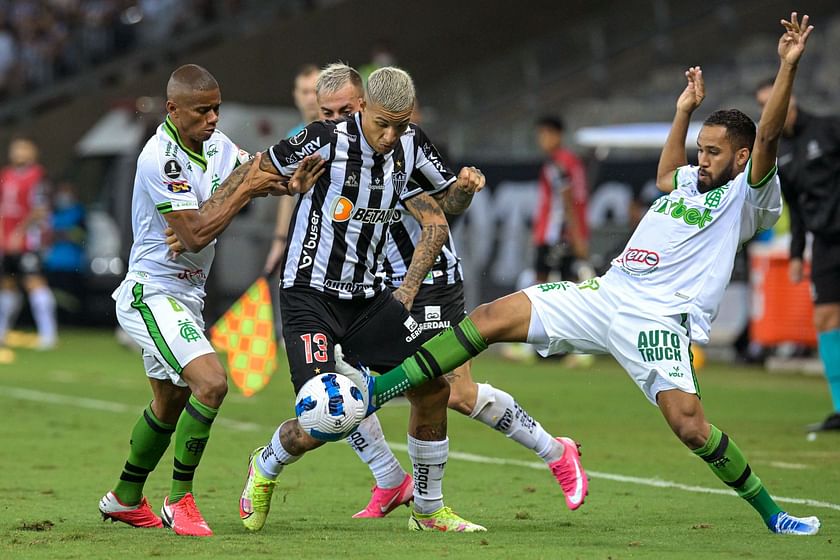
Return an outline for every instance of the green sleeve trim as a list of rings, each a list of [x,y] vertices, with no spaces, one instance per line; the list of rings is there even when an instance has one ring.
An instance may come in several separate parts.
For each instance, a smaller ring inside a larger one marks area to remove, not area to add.
[[[747,184],[752,188],[760,188],[764,186],[776,175],[777,171],[777,166],[775,165],[769,170],[765,177],[760,180],[757,184],[752,184],[750,181],[751,172],[752,160],[750,159],[747,166]]]
[[[165,202],[156,205],[156,208],[160,214],[164,214],[169,213],[173,211],[172,203],[170,202]]]
[[[136,283],[132,289],[132,293],[134,298],[130,306],[139,312],[146,326],[148,332],[160,354],[166,362],[176,373],[180,375],[183,369],[174,355],[163,336],[151,310],[143,300],[143,284]]]
[[[672,179],[673,181],[673,187],[675,191],[678,187],[678,178],[679,170],[679,166],[678,168],[674,170]]]

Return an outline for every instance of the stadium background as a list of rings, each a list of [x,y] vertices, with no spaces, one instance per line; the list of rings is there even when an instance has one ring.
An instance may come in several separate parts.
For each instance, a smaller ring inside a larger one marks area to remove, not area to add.
[[[41,159],[54,179],[67,178],[77,184],[89,213],[87,265],[78,275],[86,294],[83,308],[63,316],[62,328],[76,324],[110,327],[115,324],[109,292],[120,280],[130,244],[130,198],[135,159],[143,142],[161,119],[163,88],[171,70],[190,61],[207,67],[219,80],[224,101],[220,128],[251,151],[266,147],[298,120],[291,97],[294,73],[302,63],[325,64],[339,59],[357,67],[370,61],[372,48],[384,44],[416,81],[424,116],[424,130],[448,151],[453,164],[476,164],[487,172],[488,186],[454,230],[466,269],[468,301],[471,306],[514,288],[522,270],[531,262],[528,234],[540,157],[533,139],[533,122],[544,113],[562,113],[572,147],[586,158],[593,198],[603,188],[602,203],[592,211],[594,262],[602,267],[625,240],[654,173],[657,151],[647,140],[574,135],[587,127],[670,121],[685,66],[702,63],[709,93],[700,113],[733,105],[758,118],[752,87],[775,71],[779,19],[793,10],[810,14],[817,27],[794,87],[802,106],[821,112],[840,112],[840,4],[831,0],[798,3],[763,0],[689,2],[674,0],[625,0],[619,10],[612,2],[467,0],[460,1],[302,0],[263,2],[254,0],[19,2],[4,0],[0,31],[19,36],[12,17],[21,12],[52,10],[52,23],[66,32],[57,56],[16,60],[18,75],[3,84],[0,101],[0,154],[16,134],[31,136],[41,148]],[[258,274],[272,235],[274,201],[258,200],[222,236],[211,279],[207,318],[218,317]],[[13,365],[0,367],[19,390],[54,387],[50,377],[29,383],[29,372],[54,371],[54,365],[24,351]],[[809,379],[811,390],[780,423],[792,432],[826,399],[821,379]],[[837,477],[822,486],[803,483],[788,492],[837,501]],[[784,376],[767,383],[781,395],[804,389],[798,376]],[[733,296],[735,325],[749,309],[744,283]],[[837,452],[823,445],[817,468],[837,468]],[[133,371],[135,401],[143,402],[142,374]],[[86,331],[70,330],[67,344],[85,345]],[[784,413],[786,399],[768,396],[768,406]],[[745,368],[744,378],[761,383],[760,371]],[[134,357],[119,353],[108,364],[130,363]],[[718,374],[718,394],[725,395],[726,372]],[[748,421],[756,426],[767,420],[757,410]],[[735,336],[724,325],[721,349]],[[238,467],[225,464],[225,475],[239,477]],[[19,441],[17,429],[8,428],[7,441]],[[593,383],[573,374],[582,391]],[[98,382],[80,365],[81,379]],[[4,474],[4,491],[17,486]],[[5,520],[20,520],[5,507]],[[698,469],[705,486],[715,484]],[[286,388],[272,393],[288,399]],[[537,378],[556,382],[547,372]],[[786,434],[782,441],[802,441]],[[775,241],[783,244],[783,227]]]

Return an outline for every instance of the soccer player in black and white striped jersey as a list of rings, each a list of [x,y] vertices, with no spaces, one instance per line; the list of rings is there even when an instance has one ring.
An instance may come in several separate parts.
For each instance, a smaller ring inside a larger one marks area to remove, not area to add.
[[[282,265],[282,279],[279,302],[292,380],[296,391],[314,375],[335,370],[335,344],[341,343],[349,360],[380,367],[397,364],[419,346],[421,331],[407,310],[414,296],[409,287],[393,292],[385,288],[380,272],[388,225],[406,210],[422,224],[425,241],[415,255],[406,277],[419,280],[424,278],[449,234],[444,213],[463,213],[476,191],[484,187],[484,176],[475,168],[463,168],[456,177],[445,165],[423,130],[409,123],[415,97],[412,79],[403,71],[389,66],[373,73],[369,79],[361,111],[341,120],[313,122],[300,133],[271,147],[263,164],[267,170],[294,170],[304,157],[318,153],[326,162],[326,170],[320,181],[297,202],[290,228],[289,243]],[[457,516],[443,505],[441,482],[448,453],[445,415],[450,386],[444,381],[406,394],[412,406],[409,424],[409,451],[419,483],[415,484],[415,507],[409,527],[454,531],[476,531],[485,529]],[[258,531],[266,521],[275,480],[283,468],[324,443],[301,431],[296,418],[282,423],[268,444],[253,455],[239,508],[245,527]],[[416,172],[425,178],[422,184],[407,181]],[[396,208],[401,200],[405,210]]]
[[[422,236],[422,226],[409,212],[401,212],[401,219],[391,222],[385,249],[386,256],[382,268],[387,286],[393,290],[402,289],[414,294],[411,315],[424,328],[420,339],[425,341],[444,329],[459,322],[465,315],[461,268],[453,240],[450,234],[426,276],[405,283],[406,276]],[[559,480],[565,445],[551,436],[507,393],[488,384],[477,384],[472,380],[470,364],[466,363],[446,376],[450,384],[449,408],[482,422],[538,454]],[[354,518],[383,517],[399,505],[411,499],[411,477],[405,473],[388,446],[376,415],[370,415],[347,440],[357,453],[369,466],[376,480],[370,501]],[[316,90],[322,118],[337,118],[359,111],[362,99],[362,83],[355,70],[343,64],[333,64],[322,70]],[[584,493],[579,500],[570,503],[573,510],[581,505]],[[415,173],[413,179],[422,183],[423,176]],[[418,113],[416,109],[412,121],[418,123]],[[570,452],[577,458],[577,450]]]

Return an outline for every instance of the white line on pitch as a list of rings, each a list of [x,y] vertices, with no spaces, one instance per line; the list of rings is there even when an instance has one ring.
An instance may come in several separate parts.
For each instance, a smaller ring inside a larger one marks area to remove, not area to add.
[[[37,402],[43,402],[111,412],[135,412],[139,409],[135,406],[95,399],[50,393],[14,387],[0,386],[0,396]],[[652,478],[644,478],[594,471],[587,469],[587,473],[590,478],[661,488],[669,488],[696,493],[736,496],[734,491],[725,489],[696,486]],[[498,458],[456,451],[449,451],[449,458],[475,463],[522,467],[541,470],[547,468],[543,462]],[[775,501],[836,510],[840,511],[840,504],[807,499],[774,496]],[[216,421],[224,427],[239,431],[255,431],[272,429],[258,424],[221,418]],[[407,452],[407,445],[399,442],[388,442],[392,449]]]

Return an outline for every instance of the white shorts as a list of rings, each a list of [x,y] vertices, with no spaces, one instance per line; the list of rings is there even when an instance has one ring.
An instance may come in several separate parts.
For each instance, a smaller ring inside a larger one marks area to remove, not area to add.
[[[154,286],[125,279],[112,296],[116,302],[116,313],[119,324],[142,349],[142,355],[147,376],[154,379],[167,380],[178,386],[188,386],[180,376],[185,366],[198,357],[215,351],[203,333],[204,323],[202,315],[203,302],[201,298],[181,294],[169,295]]]
[[[627,372],[654,406],[659,391],[677,389],[687,393],[699,394],[691,355],[688,319],[686,315],[658,316],[646,313],[627,304],[632,295],[612,289],[604,278],[595,278],[582,283],[560,282],[536,285],[523,290],[533,306],[527,342],[535,346],[538,353],[543,357],[560,352],[575,352],[611,354]]]

